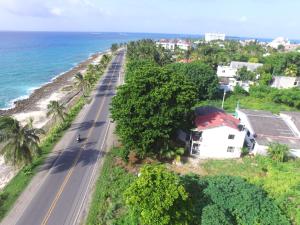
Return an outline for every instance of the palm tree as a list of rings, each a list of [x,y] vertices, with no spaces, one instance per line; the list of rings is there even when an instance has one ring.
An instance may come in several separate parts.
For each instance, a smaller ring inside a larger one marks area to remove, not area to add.
[[[76,74],[75,77],[75,84],[80,90],[83,94],[83,96],[86,96],[87,89],[88,89],[90,85],[87,81],[82,74],[82,72],[81,74],[80,72]]]
[[[60,118],[63,122],[65,120],[65,116],[67,115],[65,112],[66,109],[65,108],[62,103],[60,105],[58,101],[50,101],[50,102],[47,107],[48,111],[47,112],[47,116],[48,118],[51,114],[56,120],[56,118]]]
[[[20,166],[25,165],[31,163],[34,155],[40,154],[40,149],[38,145],[40,140],[38,135],[42,134],[45,132],[41,129],[32,128],[30,124],[26,124],[25,126],[21,126],[19,122],[15,119],[11,117],[7,116],[2,116],[0,119],[0,142],[4,144],[0,154],[4,155],[5,161],[12,163],[13,166]]]

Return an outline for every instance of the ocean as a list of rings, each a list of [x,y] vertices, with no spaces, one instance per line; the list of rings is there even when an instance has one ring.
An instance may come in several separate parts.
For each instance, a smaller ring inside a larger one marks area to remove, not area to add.
[[[0,32],[0,109],[13,107],[14,101],[28,97],[33,90],[52,80],[56,76],[72,68],[96,52],[102,52],[109,49],[112,43],[121,43],[144,38],[158,39],[163,38],[177,38],[181,37],[196,38],[201,36],[188,35],[129,33],[100,33],[96,32],[84,33],[54,32]]]

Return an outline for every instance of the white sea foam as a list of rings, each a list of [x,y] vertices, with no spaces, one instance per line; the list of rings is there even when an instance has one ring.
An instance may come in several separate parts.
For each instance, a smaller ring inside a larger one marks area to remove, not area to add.
[[[26,95],[23,95],[13,99],[9,101],[6,107],[2,108],[0,108],[0,110],[7,110],[11,109],[15,107],[15,102],[18,101],[23,100],[29,98],[32,93],[36,90],[50,83],[51,83],[57,78],[61,76],[75,68],[81,63],[85,61],[85,60],[75,63],[72,63],[73,67],[70,68],[70,69],[60,73],[51,78],[51,80],[47,82],[42,83],[40,86],[36,87],[32,87],[28,88],[27,93]],[[109,50],[106,50],[102,52],[98,52],[90,53],[88,59],[89,59],[95,54],[99,54],[104,53],[102,54],[109,52]]]

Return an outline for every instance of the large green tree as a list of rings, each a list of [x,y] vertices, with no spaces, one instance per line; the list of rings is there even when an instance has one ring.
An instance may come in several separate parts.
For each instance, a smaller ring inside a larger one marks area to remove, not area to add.
[[[160,165],[152,166],[154,165],[146,165],[141,169],[139,177],[134,181],[124,194],[126,203],[129,207],[132,213],[138,216],[141,224],[154,225],[171,225],[176,224],[181,225],[188,224],[189,216],[188,209],[184,206],[187,206],[186,201],[188,195],[180,181],[179,177],[173,173],[168,171],[164,166]]]
[[[170,70],[163,68],[154,66],[146,65],[126,74],[128,78],[126,83],[118,89],[117,95],[113,98],[111,110],[112,117],[117,123],[117,132],[123,143],[127,149],[136,151],[141,156],[152,153],[158,154],[162,148],[168,148],[170,140],[177,130],[177,129],[186,127],[190,121],[191,107],[194,105],[197,94],[195,86],[183,76],[175,73]]]
[[[20,166],[28,164],[31,162],[34,155],[39,155],[40,151],[38,144],[40,140],[39,135],[44,133],[43,129],[38,129],[34,128],[29,124],[23,126],[16,120],[11,117],[7,116],[2,116],[4,117],[0,117],[0,140],[3,144],[3,147],[0,153],[4,156],[5,160],[10,163],[14,166]]]
[[[209,66],[199,61],[195,61],[195,62],[185,64],[183,63],[177,63],[169,65],[169,66],[174,72],[178,72],[184,76],[196,86],[197,90],[197,95],[198,99],[203,100],[211,99],[215,96],[218,91],[218,87],[219,85],[217,76],[213,69]]]

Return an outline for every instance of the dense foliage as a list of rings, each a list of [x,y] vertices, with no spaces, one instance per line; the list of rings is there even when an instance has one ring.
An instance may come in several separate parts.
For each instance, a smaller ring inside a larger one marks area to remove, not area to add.
[[[277,75],[296,76],[300,76],[300,53],[298,52],[291,52],[287,53],[281,53],[273,54],[269,56],[264,59],[264,67],[263,67],[265,71],[271,74]]]
[[[164,166],[157,166],[145,165],[140,171],[140,175],[130,186],[125,193],[126,204],[128,205],[132,213],[136,215],[139,219],[141,224],[163,225],[170,224],[176,224],[181,225],[188,224],[188,209],[185,207],[186,205],[187,194],[178,176],[173,173],[168,171]]]
[[[290,219],[295,224],[300,224],[300,212],[298,208],[300,201],[300,191],[299,187],[300,179],[299,172],[300,174],[300,160],[283,162],[277,162],[267,157],[258,156],[254,158],[246,157],[241,161],[231,160],[210,160],[202,165],[207,173],[213,176],[221,174],[246,178],[249,182],[259,186],[264,189],[273,200]]]
[[[246,181],[240,178],[221,176],[222,177],[217,177],[207,178],[208,186],[204,189],[204,193],[209,196],[212,202],[225,210],[229,211],[235,219],[237,224],[247,224],[251,225],[256,224],[266,225],[271,224],[279,224],[277,225],[289,224],[287,218],[283,215],[278,207],[267,197],[266,193],[259,188],[246,182]]]
[[[156,63],[161,66],[168,64],[172,62],[172,52],[161,47],[156,47],[155,41],[151,40],[139,40],[141,41],[130,42],[128,43],[127,48],[127,56],[129,60],[129,61],[134,60],[148,60]]]
[[[117,123],[117,132],[123,143],[127,149],[136,151],[141,156],[153,153],[157,154],[163,149],[169,149],[171,138],[175,133],[178,128],[185,127],[188,123],[190,116],[192,106],[194,105],[197,94],[195,86],[183,76],[172,72],[171,70],[156,66],[150,66],[146,65],[131,72],[127,71],[126,75],[128,78],[126,83],[118,89],[117,95],[113,98],[111,111],[112,117]]]
[[[202,100],[207,99],[211,99],[216,96],[216,94],[218,91],[219,82],[215,72],[214,72],[212,68],[205,64],[199,61],[197,61],[190,63],[186,64],[182,63],[171,64],[169,67],[176,73],[176,72],[181,74],[187,78],[189,80],[197,87],[198,99]]]

